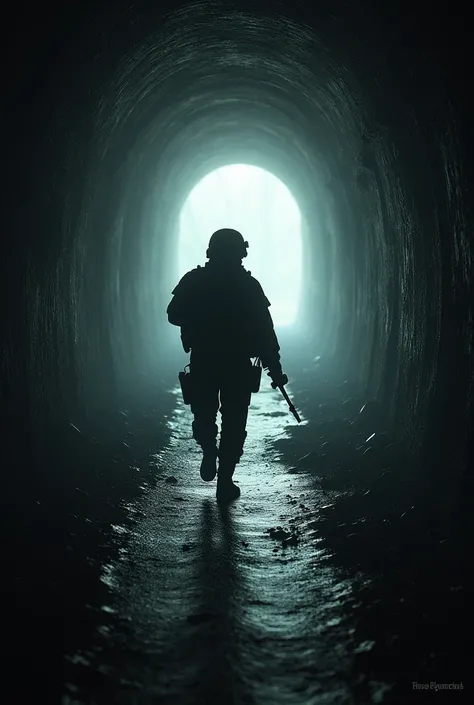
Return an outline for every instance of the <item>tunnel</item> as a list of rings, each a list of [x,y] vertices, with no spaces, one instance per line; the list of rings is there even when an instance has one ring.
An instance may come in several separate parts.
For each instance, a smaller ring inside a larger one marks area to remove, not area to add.
[[[3,126],[5,228],[2,263],[2,392],[5,645],[3,695],[8,702],[72,705],[233,703],[239,705],[459,702],[473,689],[467,644],[471,626],[469,558],[472,543],[473,451],[472,143],[467,12],[403,3],[215,0],[124,3],[119,1],[10,9],[6,49]],[[249,406],[244,451],[234,475],[242,496],[225,508],[216,502],[215,483],[201,481],[200,450],[192,436],[193,411],[184,401],[178,377],[191,360],[166,312],[178,282],[192,269],[206,270],[209,238],[219,228],[237,228],[249,245],[243,265],[264,289],[279,345],[287,399],[265,372]]]

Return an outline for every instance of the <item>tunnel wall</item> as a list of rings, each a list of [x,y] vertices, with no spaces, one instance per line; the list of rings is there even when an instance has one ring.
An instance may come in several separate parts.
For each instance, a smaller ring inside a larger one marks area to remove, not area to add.
[[[406,41],[399,52],[392,19],[371,7],[372,26],[351,8],[313,9],[295,3],[292,21],[277,19],[278,3],[250,14],[244,5],[189,5],[152,32],[155,9],[142,5],[118,13],[112,25],[105,8],[89,9],[79,22],[72,16],[31,71],[27,55],[22,69],[32,110],[25,112],[18,88],[12,87],[9,133],[19,121],[28,137],[11,144],[7,164],[24,191],[11,197],[10,221],[21,235],[13,240],[3,282],[11,281],[3,297],[7,335],[3,363],[5,414],[12,428],[29,428],[35,444],[42,444],[47,429],[61,429],[68,419],[98,419],[131,395],[145,392],[174,361],[165,345],[177,333],[168,326],[163,312],[174,283],[170,277],[180,205],[205,172],[232,161],[249,161],[270,170],[287,184],[302,208],[307,247],[319,227],[325,254],[319,263],[312,248],[307,265],[308,288],[301,323],[308,353],[329,357],[335,375],[352,379],[363,396],[379,401],[394,434],[409,437],[418,451],[442,421],[447,397],[455,398],[455,419],[462,429],[463,443],[457,441],[454,420],[448,424],[442,452],[460,467],[465,460],[468,400],[472,394],[471,338],[471,234],[462,179],[462,149],[467,137],[460,123],[460,105],[447,100],[447,88],[455,80],[441,71],[434,49],[415,46],[414,27],[397,27]],[[273,52],[275,36],[286,51]]]

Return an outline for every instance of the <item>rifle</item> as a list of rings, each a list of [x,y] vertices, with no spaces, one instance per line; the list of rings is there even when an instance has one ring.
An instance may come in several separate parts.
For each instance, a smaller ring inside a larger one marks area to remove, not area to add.
[[[284,380],[286,380],[283,384],[277,385],[272,382],[271,385],[273,389],[279,388],[288,405],[290,411],[294,416],[298,423],[302,422],[295,407],[288,396],[287,392],[284,388],[284,383],[285,385],[288,381],[287,375],[283,375]]]

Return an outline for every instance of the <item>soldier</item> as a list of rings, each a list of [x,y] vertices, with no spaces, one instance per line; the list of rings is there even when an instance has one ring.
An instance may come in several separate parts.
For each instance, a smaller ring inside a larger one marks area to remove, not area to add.
[[[181,338],[184,351],[190,352],[191,402],[193,437],[202,448],[201,479],[211,482],[217,474],[217,500],[227,501],[237,498],[241,490],[231,481],[236,467],[240,460],[246,436],[246,425],[251,396],[251,358],[260,358],[262,365],[277,386],[286,384],[288,380],[281,367],[278,342],[269,310],[270,303],[266,297],[260,284],[242,265],[242,259],[246,257],[248,245],[240,233],[232,229],[220,229],[211,236],[206,256],[209,260],[203,268],[199,266],[185,274],[173,291],[173,297],[167,309],[169,323],[181,327]],[[218,429],[216,423],[220,397],[222,424],[219,450],[216,443]],[[218,473],[216,467],[217,458],[219,462]]]

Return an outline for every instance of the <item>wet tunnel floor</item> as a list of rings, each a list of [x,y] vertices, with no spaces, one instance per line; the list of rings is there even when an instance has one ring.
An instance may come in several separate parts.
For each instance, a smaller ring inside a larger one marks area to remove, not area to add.
[[[245,455],[235,474],[243,495],[226,509],[215,502],[215,482],[203,483],[199,476],[200,456],[191,438],[191,414],[176,391],[167,413],[163,407],[132,413],[111,447],[91,443],[76,429],[64,448],[67,456],[75,458],[68,471],[71,502],[59,494],[26,504],[26,495],[19,497],[19,509],[25,518],[26,546],[35,538],[32,557],[25,555],[10,542],[16,562],[11,596],[16,607],[3,639],[12,645],[3,662],[11,660],[12,702],[75,705],[124,705],[209,703],[260,704],[386,703],[390,705],[462,701],[471,691],[469,656],[469,588],[465,578],[466,554],[426,516],[427,485],[422,481],[418,492],[406,451],[384,434],[378,409],[360,411],[364,402],[328,385],[315,391],[294,388],[293,392],[309,420],[297,426],[281,397],[268,387],[252,398]],[[465,692],[435,692],[430,683],[461,684]],[[84,467],[94,467],[87,485]],[[413,683],[428,685],[427,691],[414,688]]]
[[[215,482],[205,484],[199,477],[200,456],[190,436],[190,413],[180,402],[170,422],[173,432],[170,445],[155,457],[158,484],[133,510],[141,515],[131,539],[117,561],[103,567],[102,581],[110,588],[111,604],[103,604],[104,623],[97,626],[101,635],[94,650],[69,656],[74,663],[101,673],[89,695],[89,703],[212,703],[352,703],[350,655],[355,646],[342,617],[341,604],[351,600],[351,582],[340,579],[328,565],[316,532],[310,528],[316,512],[334,495],[316,488],[309,474],[293,474],[275,447],[275,441],[287,437],[288,409],[271,389],[254,396],[250,414],[245,454],[235,474],[243,495],[226,508],[215,502]],[[75,702],[72,692],[67,702]]]

